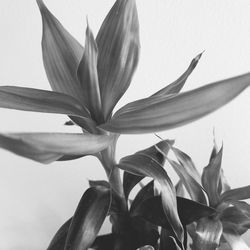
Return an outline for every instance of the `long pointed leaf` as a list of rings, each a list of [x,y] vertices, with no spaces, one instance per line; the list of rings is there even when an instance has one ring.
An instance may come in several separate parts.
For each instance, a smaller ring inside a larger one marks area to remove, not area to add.
[[[220,199],[218,191],[219,179],[220,181],[221,165],[222,159],[223,147],[222,147],[215,157],[212,158],[208,165],[203,169],[202,178],[202,184],[207,193],[209,198],[209,202],[211,206],[215,206],[219,203]]]
[[[98,122],[103,122],[102,114],[101,99],[99,85],[97,67],[97,63],[98,49],[91,31],[88,26],[86,32],[85,48],[84,53],[78,68],[77,74],[83,90],[84,97],[88,105],[88,107],[91,113],[93,118]]]
[[[74,98],[68,95],[62,93],[37,89],[20,87],[12,86],[0,86],[0,107],[3,108],[15,109],[20,110],[37,112],[54,113],[64,114],[69,115],[90,118],[90,115],[87,109],[79,102]]]
[[[161,187],[161,194],[163,206],[166,217],[178,239],[182,242],[183,240],[183,229],[178,215],[177,210],[176,194],[175,189],[167,173],[157,161],[153,158],[146,155],[137,153],[133,155],[122,158],[117,166],[118,167],[126,171],[138,175],[152,177],[156,181],[160,183]]]
[[[135,0],[116,0],[116,1],[112,8],[105,19],[98,33],[96,40],[99,49],[98,70],[101,92],[104,115],[107,118],[116,104],[125,92],[129,86],[138,62],[140,44],[139,43],[139,25]]]
[[[84,194],[81,199],[74,215],[71,222],[66,241],[65,245],[64,250],[68,250],[72,249],[77,250],[87,250],[92,245],[95,240],[100,229],[107,215],[110,205],[110,190],[103,187],[90,187]]]
[[[54,133],[14,133],[12,134],[0,134],[0,147],[10,151],[18,155],[43,163],[49,163],[56,160],[60,159],[64,155],[81,155],[94,154],[100,151],[109,146],[113,141],[113,137],[104,135],[78,134]]]
[[[233,189],[225,191],[221,196],[221,198],[223,201],[232,200],[242,200],[249,199],[250,197],[250,185],[239,188]]]
[[[193,243],[193,249],[196,250],[216,250],[219,245],[221,236],[223,230],[221,222],[218,220],[213,219],[209,218],[202,218],[198,223],[196,229],[196,236]]]
[[[185,72],[175,81],[162,89],[158,91],[154,94],[151,96],[156,96],[174,94],[179,93],[183,87],[187,79],[193,71],[197,65],[202,55],[202,53],[200,53],[194,58],[192,60],[189,66]]]
[[[103,129],[114,132],[126,134],[139,133],[148,133],[165,130],[181,126],[196,120],[216,110],[232,100],[250,85],[250,73],[232,78],[206,85],[202,87],[176,95],[170,96],[161,96],[146,98],[145,100],[146,106],[144,107],[140,104],[138,109],[136,102],[127,104],[115,113],[112,119],[107,123],[101,126]],[[147,105],[148,100],[151,105]]]
[[[38,5],[41,13],[43,23],[43,27],[42,48],[44,65],[47,75],[48,79],[53,90],[71,95],[77,99],[81,102],[84,102],[84,98],[82,89],[76,75],[77,68],[81,59],[83,53],[83,49],[81,45],[77,42],[48,9],[42,0],[37,0]]]

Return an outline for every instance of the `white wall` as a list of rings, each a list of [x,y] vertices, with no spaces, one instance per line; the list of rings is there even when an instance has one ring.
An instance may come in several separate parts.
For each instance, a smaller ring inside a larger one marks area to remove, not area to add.
[[[191,59],[201,51],[206,50],[198,66],[188,81],[185,90],[201,86],[207,83],[250,71],[250,0],[229,1],[225,0],[191,0],[187,1],[173,0],[137,0],[141,31],[141,56],[138,69],[129,90],[120,102],[118,107],[130,101],[147,96],[177,78],[187,67]],[[54,232],[65,220],[71,216],[87,184],[87,179],[98,179],[106,177],[98,161],[90,157],[75,161],[55,163],[45,166],[22,158],[0,149],[0,249],[37,250],[45,249]],[[250,91],[248,90],[231,103],[215,113],[187,126],[164,132],[158,134],[165,138],[175,138],[178,146],[192,156],[199,169],[206,165],[212,146],[212,132],[214,127],[218,141],[224,143],[224,154],[223,165],[226,175],[233,187],[249,185],[250,169]],[[41,19],[35,0],[0,0],[0,85],[15,85],[49,89],[49,85],[42,64],[40,43],[41,37]],[[95,34],[114,0],[45,0],[46,4],[71,33],[80,41],[84,41],[86,22],[86,15]],[[0,132],[35,131],[74,131],[74,128],[65,128],[63,124],[66,118],[60,115],[51,115],[7,110],[1,109]],[[158,142],[154,135],[121,136],[118,146],[117,159]]]

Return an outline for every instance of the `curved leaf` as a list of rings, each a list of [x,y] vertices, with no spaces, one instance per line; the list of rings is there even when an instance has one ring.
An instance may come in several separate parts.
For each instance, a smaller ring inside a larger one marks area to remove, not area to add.
[[[176,191],[176,195],[180,197],[184,197],[183,198],[185,197],[185,193],[184,186],[181,180],[179,180],[175,186]]]
[[[250,85],[250,73],[232,78],[206,85],[202,87],[176,95],[168,96],[158,96],[145,99],[145,104],[149,100],[151,103],[142,108],[142,105],[137,106],[136,102],[127,104],[119,110],[118,110],[110,121],[105,124],[101,125],[102,128],[109,131],[125,134],[140,133],[150,133],[175,128],[186,124],[196,120],[214,111],[229,102]]]
[[[194,238],[193,247],[194,250],[216,250],[219,245],[223,229],[221,222],[218,220],[210,218],[203,218],[197,223],[196,232],[196,237]]]
[[[102,235],[97,237],[94,242],[92,246],[91,245],[91,249],[100,250],[109,250],[114,249],[115,241],[115,235],[113,234],[105,234],[107,235]]]
[[[159,164],[163,166],[165,162],[165,156],[161,153],[164,153],[166,156],[169,150],[169,145],[173,145],[175,141],[171,140],[164,140],[152,146],[146,149],[139,151],[136,153],[134,154],[144,154],[150,156],[148,157],[153,157],[153,159],[157,161]],[[136,175],[130,173],[125,171],[123,177],[123,183],[124,193],[127,200],[129,195],[129,194],[131,191],[135,186],[137,184],[144,178],[144,176]]]
[[[20,110],[37,112],[54,113],[70,115],[74,116],[85,117],[90,119],[90,115],[88,110],[83,106],[74,98],[68,95],[62,93],[37,89],[21,87],[11,86],[0,86],[0,107],[2,108],[15,109]]]
[[[100,92],[99,86],[97,66],[98,49],[94,38],[92,32],[87,25],[86,33],[85,48],[84,53],[78,68],[77,74],[83,90],[84,97],[88,106],[87,106],[90,111],[93,118],[98,122],[103,122],[102,113],[102,108]]]
[[[152,246],[148,245],[141,247],[136,250],[154,250],[154,248]]]
[[[155,196],[144,201],[133,210],[132,216],[141,216],[152,223],[162,227],[170,231],[171,227],[165,216],[160,196]],[[177,197],[177,209],[181,222],[185,226],[204,217],[212,215],[217,211],[209,207],[185,198]]]
[[[215,206],[219,203],[220,199],[218,191],[219,181],[220,180],[221,166],[222,159],[223,147],[222,147],[215,157],[212,158],[208,165],[203,169],[202,178],[202,184],[209,198],[209,202],[211,206]]]
[[[83,95],[83,91],[77,78],[76,72],[83,53],[83,48],[70,34],[47,8],[42,0],[37,0],[38,5],[41,13],[43,24],[42,48],[44,65],[47,75],[48,79],[53,90],[56,91],[68,94],[78,99],[81,103],[85,101]]]
[[[178,245],[175,239],[171,233],[171,232],[167,230],[164,228],[162,228],[160,238],[160,245],[159,250],[181,250],[181,249]]]
[[[187,69],[177,80],[158,91],[154,94],[152,96],[166,95],[179,93],[183,87],[187,79],[193,71],[197,65],[202,55],[202,53],[200,53],[194,58],[192,60],[188,68]]]
[[[189,173],[185,167],[170,159],[168,159],[169,164],[171,165],[179,177],[189,194],[193,201],[200,202],[200,203],[207,204],[206,197],[203,192],[203,188],[196,180],[193,176],[189,174]]]
[[[60,159],[64,155],[82,155],[93,154],[98,152],[109,146],[113,142],[113,137],[104,135],[78,134],[54,133],[14,133],[12,134],[0,134],[0,147],[10,151],[18,155],[43,163],[49,163],[56,160]]]
[[[92,245],[95,240],[100,229],[109,210],[111,200],[110,199],[110,190],[102,187],[90,187],[84,194],[81,199],[74,215],[72,219],[68,233],[64,249],[67,250],[73,249],[76,250],[87,250]]]
[[[104,114],[105,118],[108,118],[112,110],[129,86],[134,72],[136,68],[138,61],[140,45],[139,38],[139,27],[138,18],[135,0],[116,0],[116,1],[112,8],[105,19],[98,33],[96,40],[99,49],[98,66],[98,70],[100,87]]]
[[[232,200],[242,200],[249,199],[250,197],[250,185],[239,188],[233,189],[225,191],[221,196],[221,200],[225,201]]]
[[[68,232],[72,219],[71,217],[70,219],[63,224],[59,229],[53,238],[47,249],[48,250],[60,250],[64,249],[65,244],[66,240],[66,239]]]
[[[166,217],[170,224],[174,232],[178,239],[182,242],[183,240],[183,229],[178,215],[177,210],[176,194],[175,189],[167,173],[162,167],[154,158],[145,154],[137,153],[136,154],[122,158],[117,166],[118,167],[128,172],[138,175],[151,177],[161,185],[161,196],[164,210]]]

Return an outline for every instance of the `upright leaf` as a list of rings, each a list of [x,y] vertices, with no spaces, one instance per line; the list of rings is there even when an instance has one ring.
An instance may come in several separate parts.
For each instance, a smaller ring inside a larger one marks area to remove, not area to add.
[[[193,71],[197,65],[202,55],[202,53],[200,53],[194,58],[192,60],[189,66],[185,72],[176,80],[172,83],[168,85],[162,89],[158,91],[154,94],[151,96],[156,96],[174,94],[179,93],[183,87],[187,79]]]
[[[250,85],[250,74],[246,74],[210,84],[204,86],[190,91],[184,92],[180,94],[168,96],[161,96],[151,97],[144,99],[145,106],[144,107],[140,101],[139,108],[137,105],[137,101],[130,103],[126,105],[116,112],[112,119],[101,127],[106,130],[123,134],[144,133],[150,133],[175,128],[186,124],[196,120],[216,110],[232,100]],[[150,105],[146,104],[150,101]]]
[[[18,155],[43,163],[49,163],[56,160],[60,159],[64,155],[70,155],[81,156],[83,155],[94,154],[102,150],[110,145],[113,141],[113,137],[104,135],[78,134],[54,133],[13,133],[11,134],[0,134],[0,147],[10,151]]]
[[[203,218],[197,223],[196,232],[196,236],[193,243],[193,249],[196,250],[216,250],[219,245],[223,229],[221,222],[218,220],[207,217],[208,218]]]
[[[42,48],[44,65],[47,75],[48,79],[53,90],[56,91],[68,94],[78,99],[81,103],[84,102],[84,98],[82,89],[76,75],[77,68],[81,59],[83,53],[83,49],[81,45],[77,42],[48,9],[44,4],[43,0],[37,0],[38,5],[41,13],[43,23],[43,27]]]
[[[214,158],[212,158],[208,165],[203,169],[202,178],[202,184],[208,195],[210,204],[211,206],[215,206],[219,203],[220,199],[218,191],[219,179],[220,181],[221,166],[223,149],[222,147],[220,150]]]
[[[71,222],[66,241],[65,245],[64,250],[68,250],[72,249],[77,250],[87,250],[93,244],[108,212],[110,205],[110,190],[99,186],[90,188],[85,192],[81,199],[74,215]]]
[[[112,8],[105,19],[98,33],[96,40],[99,49],[98,66],[98,71],[100,84],[103,109],[105,118],[108,118],[114,107],[125,92],[129,86],[138,62],[140,44],[139,43],[139,27],[138,18],[135,0],[116,0],[116,1]]]
[[[98,49],[92,33],[88,25],[86,32],[85,48],[84,53],[79,66],[77,74],[83,90],[84,98],[86,101],[89,109],[93,118],[98,122],[103,122],[102,117],[101,97],[100,95],[99,82],[98,78],[97,65]]]

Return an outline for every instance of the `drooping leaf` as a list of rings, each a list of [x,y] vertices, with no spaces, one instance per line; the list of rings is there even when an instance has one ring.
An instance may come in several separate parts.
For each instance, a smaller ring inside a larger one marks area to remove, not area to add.
[[[221,195],[221,199],[224,201],[233,200],[242,200],[249,199],[250,197],[250,185],[239,188],[233,189],[231,189],[226,191]]]
[[[169,150],[169,145],[173,145],[174,141],[172,140],[164,140],[148,148],[137,152],[136,154],[143,154],[147,155],[155,160],[162,166],[164,165],[165,161],[165,156],[161,153],[167,154]],[[126,199],[128,199],[129,194],[131,191],[135,186],[137,184],[145,177],[140,175],[135,175],[125,171],[123,177],[123,184],[124,192]]]
[[[131,205],[130,209],[130,213],[133,213],[133,210],[139,205],[149,198],[153,197],[154,195],[154,181],[151,181],[138,192],[136,196]]]
[[[74,215],[71,222],[66,241],[64,250],[68,250],[72,249],[77,250],[87,250],[94,242],[100,229],[109,210],[111,200],[110,199],[110,190],[99,186],[100,187],[92,187],[87,190],[84,194],[81,199]]]
[[[193,176],[189,174],[189,173],[185,167],[172,160],[168,158],[168,161],[169,163],[173,168],[181,180],[183,184],[188,192],[193,201],[199,202],[203,204],[207,204],[206,198],[204,192],[203,193],[203,188],[196,180]]]
[[[96,40],[99,49],[98,66],[98,70],[101,94],[104,114],[105,118],[108,118],[112,110],[129,86],[134,72],[136,68],[138,61],[140,45],[139,38],[139,27],[138,18],[135,0],[116,0],[116,1],[104,21],[98,33]]]
[[[161,199],[159,195],[154,197],[150,198],[145,201],[136,207],[133,212],[132,216],[141,216],[152,223],[162,227],[168,230],[171,229],[169,222],[168,222],[164,213],[162,204],[161,203]],[[179,216],[182,223],[185,226],[189,224],[194,221],[196,221],[203,217],[209,216],[216,213],[214,209],[191,200],[180,197],[177,197],[177,207]]]
[[[100,92],[98,76],[97,65],[98,49],[92,32],[88,26],[86,30],[85,47],[84,53],[78,68],[77,74],[83,90],[84,98],[85,99],[92,116],[97,122],[103,122],[102,113],[102,108]]]
[[[220,199],[218,191],[218,188],[221,170],[222,155],[223,151],[223,147],[222,147],[215,157],[212,158],[208,165],[203,169],[202,178],[202,184],[207,193],[207,194],[209,198],[209,202],[211,206],[215,206],[219,203]]]
[[[221,222],[218,220],[210,218],[206,217],[208,218],[201,218],[197,224],[196,231],[196,236],[194,239],[193,246],[193,250],[216,250],[219,245],[223,229]]]
[[[43,163],[49,163],[56,160],[60,159],[64,155],[73,155],[77,156],[82,155],[94,154],[102,150],[107,147],[112,143],[113,137],[104,135],[78,134],[54,133],[13,133],[11,134],[0,134],[0,147],[10,151],[18,155]]]
[[[166,218],[169,222],[175,234],[181,243],[183,240],[183,229],[178,215],[177,210],[176,194],[175,189],[167,173],[162,167],[154,158],[145,154],[137,153],[133,155],[127,156],[121,159],[117,167],[122,169],[133,174],[151,177],[161,185],[161,195],[163,206],[164,211]]]
[[[185,153],[179,149],[174,147],[171,147],[171,149],[174,153],[176,157],[180,163],[186,170],[189,174],[190,175],[200,184],[201,184],[201,177],[195,165],[190,156],[189,156]]]
[[[248,250],[250,249],[245,242],[237,233],[232,230],[232,231],[227,233],[223,232],[223,235],[225,239],[228,243],[230,246],[232,250]]]
[[[245,89],[250,85],[250,74],[246,74],[210,84],[204,86],[190,91],[184,92],[180,94],[167,96],[157,96],[144,99],[145,105],[143,107],[141,100],[138,108],[137,106],[137,101],[128,104],[117,111],[110,121],[105,124],[101,125],[102,128],[109,131],[125,134],[140,133],[148,133],[160,131],[178,127],[196,120],[216,110],[229,102],[242,92]],[[150,105],[146,104],[150,101]]]
[[[192,60],[189,66],[185,72],[176,80],[172,83],[168,85],[162,89],[158,91],[154,94],[151,96],[156,96],[174,94],[179,93],[183,87],[186,81],[197,65],[202,55],[202,53],[200,53],[194,58]]]
[[[21,87],[11,86],[0,86],[0,107],[5,108],[36,112],[64,114],[69,115],[90,118],[90,115],[88,111],[79,101],[72,97],[68,95],[62,93],[37,89]]]
[[[59,229],[53,238],[48,247],[47,250],[60,250],[64,249],[65,244],[67,235],[72,219],[71,217],[70,219],[65,222]]]
[[[83,48],[70,34],[47,8],[42,0],[37,0],[38,5],[41,13],[43,25],[42,48],[44,65],[47,75],[48,79],[53,90],[71,95],[77,99],[82,103],[86,104],[84,98],[82,89],[76,75],[77,68],[81,59],[83,52]]]

